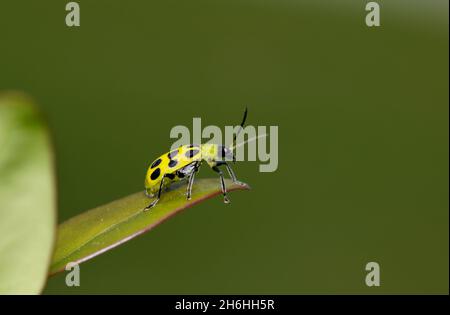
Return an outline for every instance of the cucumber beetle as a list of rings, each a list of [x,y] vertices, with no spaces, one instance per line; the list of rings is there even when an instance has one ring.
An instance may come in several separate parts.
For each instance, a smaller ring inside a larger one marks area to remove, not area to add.
[[[227,193],[223,173],[219,166],[225,166],[233,182],[239,184],[243,184],[238,181],[234,172],[227,161],[233,160],[233,164],[236,160],[232,150],[236,145],[236,138],[238,133],[243,129],[247,116],[247,109],[246,107],[242,122],[238,131],[233,137],[233,143],[231,147],[215,144],[193,144],[183,145],[174,150],[162,155],[153,162],[148,169],[145,179],[145,192],[147,196],[151,198],[156,197],[143,211],[147,211],[156,205],[160,199],[162,190],[169,187],[172,183],[183,180],[187,180],[187,189],[186,194],[187,200],[191,200],[192,188],[194,182],[195,174],[198,172],[202,162],[206,162],[212,170],[219,174],[221,188],[225,204],[230,202]]]

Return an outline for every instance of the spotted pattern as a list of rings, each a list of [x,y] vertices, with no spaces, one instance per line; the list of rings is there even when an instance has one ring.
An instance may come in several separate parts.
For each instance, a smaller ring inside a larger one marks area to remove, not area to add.
[[[176,166],[178,163],[176,160],[170,160],[168,164],[168,166],[172,168]]]
[[[186,144],[161,156],[152,162],[147,172],[146,183],[146,187],[151,193],[159,190],[161,180],[163,177],[167,180],[162,185],[169,185],[170,182],[174,182],[179,180],[183,180],[187,178],[192,170],[191,168],[185,168],[201,157],[202,146],[198,144]],[[214,152],[217,156],[216,150]],[[220,153],[220,147],[219,149],[219,155]]]
[[[199,153],[199,150],[195,149],[194,150],[190,150],[186,152],[185,151],[185,155],[187,158],[191,158],[193,157]]]
[[[152,163],[151,167],[152,169],[156,167],[162,162],[161,158],[158,159]]]
[[[156,168],[158,169],[155,169],[152,173],[150,177],[152,180],[156,180],[160,175],[161,173],[160,168]]]
[[[173,150],[175,151],[170,151],[172,152],[168,153],[168,158],[171,159],[177,155],[178,154],[178,150]]]

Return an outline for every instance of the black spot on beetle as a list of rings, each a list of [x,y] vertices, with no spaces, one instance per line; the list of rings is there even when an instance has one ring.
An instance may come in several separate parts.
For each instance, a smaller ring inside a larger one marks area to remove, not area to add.
[[[168,164],[169,167],[175,167],[178,163],[178,162],[174,160],[170,160]]]
[[[151,168],[155,168],[156,167],[160,164],[162,160],[160,158],[158,159],[152,163]]]
[[[177,176],[181,179],[185,177],[185,174],[181,172],[177,172]]]
[[[158,168],[154,170],[150,177],[152,180],[156,180],[160,175],[161,171],[160,172],[160,168]]]
[[[170,179],[171,180],[173,180],[175,178],[175,174],[171,173],[167,174],[166,173],[166,177]]]
[[[185,155],[187,158],[191,158],[198,154],[199,152],[199,150],[193,149],[195,150],[190,150],[185,153]]]
[[[168,153],[168,158],[171,159],[177,155],[178,154],[178,150],[173,150],[175,151],[170,151],[172,152]]]

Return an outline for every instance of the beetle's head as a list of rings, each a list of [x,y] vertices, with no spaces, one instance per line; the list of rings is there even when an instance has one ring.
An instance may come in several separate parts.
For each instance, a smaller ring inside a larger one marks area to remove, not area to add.
[[[235,161],[235,157],[232,150],[226,146],[220,145],[218,147],[218,160],[221,161],[233,161],[233,164]]]

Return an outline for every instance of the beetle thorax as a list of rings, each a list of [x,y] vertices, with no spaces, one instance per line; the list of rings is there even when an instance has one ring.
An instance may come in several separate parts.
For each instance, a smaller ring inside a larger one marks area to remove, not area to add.
[[[202,143],[201,148],[202,159],[207,162],[210,167],[216,166],[216,162],[218,154],[218,145],[216,144],[203,144]]]

